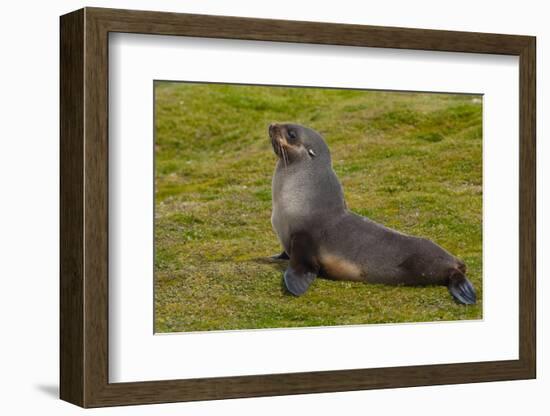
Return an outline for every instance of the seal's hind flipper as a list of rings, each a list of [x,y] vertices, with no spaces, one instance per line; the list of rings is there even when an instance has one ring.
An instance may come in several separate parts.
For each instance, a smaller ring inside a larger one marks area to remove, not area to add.
[[[305,293],[318,274],[319,268],[316,256],[316,251],[313,240],[309,234],[304,232],[300,232],[292,235],[291,239],[290,256],[290,264],[284,274],[284,282],[288,291],[295,296],[299,296]]]
[[[295,270],[291,267],[288,267],[284,274],[284,281],[286,289],[292,294],[296,296],[300,296],[304,294],[307,290],[316,277],[316,274],[310,272],[300,273]]]
[[[470,281],[466,277],[462,272],[456,272],[451,275],[449,280],[448,289],[451,294],[456,301],[462,304],[471,305],[476,303],[476,293],[475,289]]]
[[[282,251],[280,254],[276,255],[270,257],[270,259],[275,260],[289,260],[290,258],[286,252],[287,251]]]

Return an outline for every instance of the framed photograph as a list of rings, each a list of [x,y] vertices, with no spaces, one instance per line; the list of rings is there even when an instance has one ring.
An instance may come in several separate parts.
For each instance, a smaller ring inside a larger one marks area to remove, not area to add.
[[[84,8],[61,17],[61,197],[60,398],[83,407],[92,407],[525,379],[536,377],[535,288],[535,37],[522,36],[92,8]]]

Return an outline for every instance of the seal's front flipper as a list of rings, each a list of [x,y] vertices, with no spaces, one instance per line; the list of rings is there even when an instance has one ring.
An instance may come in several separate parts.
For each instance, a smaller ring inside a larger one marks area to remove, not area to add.
[[[286,252],[287,251],[281,251],[283,252],[277,255],[271,256],[270,259],[275,260],[289,260],[290,258]]]
[[[316,256],[316,249],[314,245],[313,240],[309,234],[302,232],[292,234],[291,240],[290,253],[290,264],[284,274],[284,282],[288,291],[295,296],[299,296],[305,293],[318,274],[319,268]]]
[[[284,274],[284,282],[287,290],[292,294],[296,296],[300,296],[305,293],[311,284],[316,278],[316,274],[311,272],[300,273],[295,270],[289,266]]]
[[[455,273],[451,275],[449,280],[448,289],[451,294],[457,302],[468,305],[475,304],[476,302],[476,292],[471,282],[467,279],[465,275],[459,272],[455,272]]]

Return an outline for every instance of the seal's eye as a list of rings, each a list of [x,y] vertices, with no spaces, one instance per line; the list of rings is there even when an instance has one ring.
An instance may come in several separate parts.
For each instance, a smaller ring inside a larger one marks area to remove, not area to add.
[[[313,149],[309,148],[311,149],[308,149],[308,152],[311,157],[315,157],[316,155],[316,154]]]
[[[289,129],[287,133],[289,138],[292,139],[296,139],[297,137],[296,131],[294,130]]]

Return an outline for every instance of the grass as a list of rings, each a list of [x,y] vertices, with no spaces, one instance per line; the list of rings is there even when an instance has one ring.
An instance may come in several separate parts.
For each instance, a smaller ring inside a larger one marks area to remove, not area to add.
[[[155,263],[155,332],[170,332],[477,319],[482,317],[482,111],[480,97],[461,95],[221,85],[157,82],[155,86],[156,150]],[[271,227],[271,180],[275,159],[267,134],[267,125],[274,121],[290,121],[310,126],[323,134],[332,151],[334,168],[343,185],[347,203],[351,210],[404,232],[430,238],[466,262],[469,277],[478,291],[478,304],[470,307],[455,304],[445,287],[395,287],[317,279],[304,297],[296,298],[285,293],[281,284],[285,263],[270,262],[265,258],[282,250]]]

